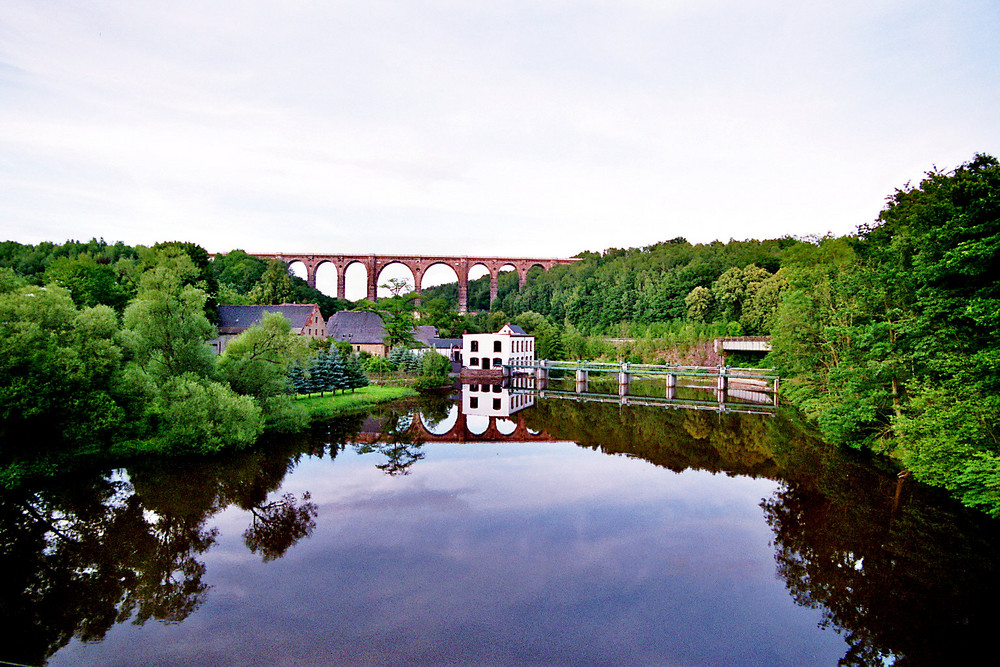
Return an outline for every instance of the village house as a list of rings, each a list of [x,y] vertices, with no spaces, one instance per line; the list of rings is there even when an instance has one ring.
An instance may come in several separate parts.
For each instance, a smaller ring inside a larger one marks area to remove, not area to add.
[[[463,343],[462,356],[464,369],[477,370],[485,370],[498,369],[505,365],[513,363],[529,363],[535,361],[535,337],[527,334],[520,326],[506,323],[497,333],[468,334],[463,335]]]
[[[327,320],[326,327],[328,336],[338,342],[348,342],[355,353],[366,352],[374,356],[386,358],[392,350],[383,342],[386,335],[382,319],[377,313],[369,311],[338,311]],[[437,330],[434,326],[423,325],[414,327],[414,337],[421,346],[439,351],[436,344],[437,338]],[[448,352],[440,352],[446,356]]]
[[[219,317],[218,336],[208,342],[216,354],[221,354],[230,341],[261,321],[266,313],[280,313],[291,323],[291,332],[318,340],[325,340],[327,336],[327,327],[317,304],[282,304],[278,305],[220,305],[217,312]]]

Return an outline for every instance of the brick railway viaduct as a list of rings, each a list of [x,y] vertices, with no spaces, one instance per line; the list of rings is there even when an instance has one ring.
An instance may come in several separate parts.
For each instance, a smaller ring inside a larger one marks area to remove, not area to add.
[[[252,256],[263,259],[275,259],[289,264],[301,262],[306,268],[308,285],[316,287],[316,272],[321,265],[328,263],[335,267],[337,274],[337,297],[345,300],[345,271],[353,264],[363,264],[367,273],[367,299],[374,302],[376,298],[379,275],[384,268],[392,264],[400,264],[407,267],[414,277],[415,289],[418,294],[422,291],[424,274],[431,266],[444,265],[449,267],[457,274],[459,290],[459,312],[467,312],[469,271],[479,264],[488,270],[490,278],[490,303],[496,300],[498,293],[498,276],[502,267],[510,265],[518,272],[519,286],[524,286],[529,270],[536,265],[548,270],[559,264],[570,264],[580,260],[573,258],[529,258],[466,256],[379,255],[290,254],[286,253],[254,254]]]

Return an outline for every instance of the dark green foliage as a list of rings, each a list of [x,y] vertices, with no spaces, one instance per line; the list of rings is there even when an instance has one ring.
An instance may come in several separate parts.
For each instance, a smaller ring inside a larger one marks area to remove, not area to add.
[[[345,373],[347,380],[347,388],[351,388],[352,392],[356,389],[364,387],[369,385],[369,380],[362,366],[361,360],[357,355],[348,353],[344,358]]]
[[[291,366],[288,370],[288,377],[296,394],[306,394],[310,393],[305,372],[302,367],[296,364]]]
[[[404,372],[414,372],[420,369],[420,361],[413,352],[405,347],[397,347],[392,350],[387,360],[394,369]]]
[[[224,286],[239,294],[248,294],[260,280],[268,266],[267,262],[258,258],[252,257],[242,250],[234,250],[223,255],[217,255],[212,263],[213,274],[220,288]]]
[[[89,255],[82,254],[73,259],[65,258],[56,258],[45,271],[44,280],[46,284],[55,284],[68,289],[76,305],[84,307],[107,305],[119,312],[123,310],[128,300],[129,295],[119,282],[117,274],[112,266],[105,262],[99,262]]]
[[[623,322],[646,324],[688,317],[689,305],[684,301],[696,287],[710,289],[726,270],[735,268],[741,271],[751,266],[763,276],[774,274],[796,246],[809,244],[795,239],[784,238],[767,241],[738,241],[693,245],[682,238],[642,248],[609,249],[602,253],[581,253],[579,263],[557,266],[547,272],[535,267],[529,271],[526,284],[520,289],[516,272],[502,272],[498,279],[499,295],[492,308],[511,317],[530,311],[539,313],[552,322],[570,322],[583,334],[609,334]],[[488,310],[489,277],[469,282],[469,310]],[[454,309],[457,305],[457,286],[450,284],[424,290],[425,303],[443,298]],[[754,328],[767,326],[768,313],[755,312]],[[494,331],[499,327],[478,326],[472,321],[469,331]],[[705,312],[702,317],[711,320],[717,313]],[[739,297],[741,304],[746,292],[745,285]]]
[[[452,368],[451,361],[446,357],[433,351],[428,351],[424,353],[421,364],[422,370],[422,374],[417,383],[417,389],[427,389],[450,385],[452,382],[450,375]]]
[[[837,247],[824,264],[790,266],[790,290],[783,303],[774,336],[774,360],[795,380],[789,392],[793,399],[817,420],[826,435],[835,441],[893,451],[921,480],[948,488],[964,502],[1000,516],[1000,374],[1000,272],[1000,164],[995,158],[981,155],[951,173],[932,172],[917,186],[896,191],[874,225],[864,226],[854,244],[856,260]]]
[[[6,463],[12,456],[85,446],[100,447],[107,445],[126,420],[125,402],[119,394],[117,384],[124,354],[115,339],[118,328],[114,312],[106,306],[77,310],[67,291],[55,286],[42,288],[30,286],[0,294],[0,458]]]

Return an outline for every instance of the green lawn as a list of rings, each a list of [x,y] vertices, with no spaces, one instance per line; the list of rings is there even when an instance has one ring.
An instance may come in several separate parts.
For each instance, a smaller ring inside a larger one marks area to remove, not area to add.
[[[314,420],[324,419],[347,413],[363,410],[377,404],[391,402],[404,397],[416,395],[416,390],[406,387],[370,385],[352,392],[335,394],[327,393],[324,397],[317,394],[299,397],[298,400],[309,410],[310,418]]]

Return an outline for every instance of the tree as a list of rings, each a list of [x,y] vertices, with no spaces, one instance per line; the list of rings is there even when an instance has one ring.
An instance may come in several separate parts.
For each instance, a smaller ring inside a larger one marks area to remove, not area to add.
[[[707,320],[714,304],[714,299],[712,291],[705,287],[701,286],[697,286],[686,296],[684,302],[687,309],[687,318],[701,323]]]
[[[218,360],[217,373],[236,393],[252,396],[262,411],[267,428],[271,430],[294,431],[304,426],[308,419],[305,409],[291,400],[281,400],[291,391],[300,392],[304,379],[299,365],[308,357],[309,347],[307,339],[291,332],[291,325],[281,313],[266,313],[260,323],[254,325],[230,343]],[[295,386],[290,385],[290,370],[293,366],[298,372]]]
[[[388,290],[393,297],[399,297],[411,291],[410,283],[407,280],[398,278],[391,278],[385,283],[379,286],[387,290]]]
[[[242,250],[234,250],[224,255],[217,255],[212,263],[213,272],[221,290],[225,286],[239,294],[247,295],[260,280],[268,267],[268,263],[261,259],[252,257]]]
[[[424,354],[421,364],[422,370],[422,374],[417,383],[418,389],[428,389],[447,385],[451,384],[450,374],[452,370],[452,366],[451,361],[446,357],[433,351],[429,351]]]
[[[412,292],[401,295],[396,295],[390,298],[379,301],[377,312],[382,319],[385,332],[384,343],[391,348],[397,346],[416,347],[415,330],[417,321],[414,315],[416,294]]]
[[[128,295],[124,288],[119,284],[117,273],[109,263],[100,263],[88,255],[80,255],[75,258],[56,258],[46,270],[44,279],[47,284],[56,284],[69,290],[75,304],[85,307],[100,305],[108,305],[120,313],[127,303]]]
[[[249,292],[250,299],[256,303],[268,305],[275,304],[290,303],[295,300],[295,287],[286,265],[278,260],[268,260],[266,268],[259,280]]]
[[[744,303],[741,321],[747,331],[757,334],[767,334],[775,324],[779,307],[785,291],[789,284],[788,274],[789,270],[782,268],[775,274],[767,276],[763,281],[748,286],[747,297]]]
[[[393,349],[387,360],[392,367],[400,371],[407,372],[419,368],[419,362],[413,352],[405,347],[400,346]]]
[[[67,290],[56,286],[25,286],[0,294],[0,459],[81,446],[99,447],[110,442],[126,422],[126,406],[119,394],[117,384],[123,353],[116,340],[118,332],[117,319],[111,308],[104,306],[77,310]]]
[[[239,393],[253,396],[258,399],[288,393],[287,379],[289,367],[305,360],[309,352],[309,345],[307,339],[291,332],[290,322],[281,313],[266,313],[258,324],[252,326],[228,344],[218,361],[218,374]]]
[[[354,354],[348,354],[345,358],[345,372],[348,382],[348,387],[354,392],[355,389],[364,387],[369,385],[369,379],[365,373],[358,355]]]
[[[994,268],[1000,263],[1000,161],[980,154],[951,173],[933,171],[918,185],[896,190],[874,224],[862,227],[855,245],[856,262],[833,261],[825,266],[797,266],[790,274],[790,286],[782,302],[772,344],[784,374],[790,374],[789,395],[815,418],[829,439],[892,452],[901,458],[918,479],[947,488],[965,503],[1000,516],[1000,382],[1000,281]]]
[[[177,264],[177,270],[160,265],[143,274],[139,282],[138,294],[125,310],[123,321],[127,334],[127,339],[136,363],[151,375],[160,380],[187,372],[207,378],[214,371],[214,359],[206,342],[215,335],[215,330],[204,313],[204,307],[207,297],[204,291],[184,282],[185,278],[195,273],[194,268],[188,260]]]

